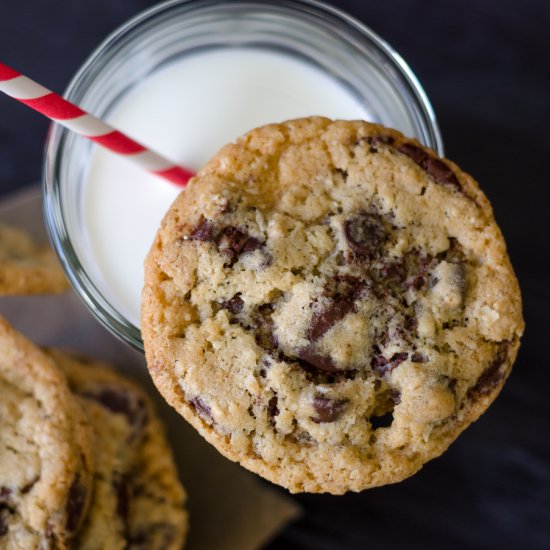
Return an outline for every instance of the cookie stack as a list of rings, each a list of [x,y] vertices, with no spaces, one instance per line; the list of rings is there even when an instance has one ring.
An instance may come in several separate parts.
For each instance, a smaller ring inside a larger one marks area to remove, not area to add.
[[[171,452],[163,434],[163,429],[147,396],[141,389],[106,366],[93,360],[52,349],[42,351],[0,319],[0,498],[0,547],[8,550],[33,548],[48,549],[181,549],[187,528],[187,515],[184,508],[185,494],[179,481]]]
[[[401,480],[419,470],[424,463],[440,454],[492,403],[510,372],[523,330],[519,289],[489,203],[475,181],[454,164],[394,130],[363,122],[335,121],[314,117],[258,128],[220,151],[179,196],[165,217],[147,260],[142,304],[142,330],[149,370],[161,394],[209,441],[227,457],[292,491],[345,493]]]

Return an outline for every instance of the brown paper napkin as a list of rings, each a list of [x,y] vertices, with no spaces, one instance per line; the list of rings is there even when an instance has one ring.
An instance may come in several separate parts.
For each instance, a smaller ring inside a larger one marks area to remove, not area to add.
[[[80,299],[72,290],[60,296],[2,297],[0,301],[0,313],[22,332],[38,344],[73,349],[113,363],[121,372],[139,380],[156,402],[158,410],[165,422],[181,476],[189,495],[190,532],[186,549],[249,550],[258,548],[270,539],[289,521],[299,516],[298,506],[281,491],[272,488],[265,482],[223,457],[197,434],[187,423],[164,402],[150,381],[143,356],[115,338],[95,320]],[[0,220],[26,229],[37,239],[43,242],[47,240],[43,221],[40,188],[33,187],[0,202]]]

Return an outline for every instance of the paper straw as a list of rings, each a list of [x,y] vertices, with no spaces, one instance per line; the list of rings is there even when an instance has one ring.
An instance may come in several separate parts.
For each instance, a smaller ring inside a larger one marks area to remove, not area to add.
[[[177,165],[125,135],[119,131],[66,100],[62,97],[0,62],[0,91],[17,100],[70,130],[97,143],[113,152],[126,158],[147,171],[163,178],[178,186],[185,186],[194,173],[186,168]]]

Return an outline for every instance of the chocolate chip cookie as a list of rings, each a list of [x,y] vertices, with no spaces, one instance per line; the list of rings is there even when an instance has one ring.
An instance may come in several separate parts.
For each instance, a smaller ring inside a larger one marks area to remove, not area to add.
[[[68,289],[69,285],[53,251],[48,246],[41,246],[34,242],[30,236],[20,229],[0,223],[0,295],[40,294],[45,293],[59,293]]]
[[[187,514],[184,508],[185,494],[178,478],[171,451],[164,436],[164,431],[149,399],[140,388],[97,361],[55,350],[47,351],[66,375],[71,388],[88,414],[94,431],[95,471],[92,503],[87,516],[75,542],[75,547],[81,550],[126,549],[181,550],[187,529]]]
[[[473,179],[448,160],[395,131],[363,122],[333,121],[314,117],[258,128],[220,151],[177,198],[163,221],[146,262],[142,312],[142,330],[149,370],[162,395],[226,457],[293,491],[345,493],[401,480],[441,453],[495,398],[512,368],[523,329],[520,292],[489,202]]]
[[[71,394],[65,378],[50,359],[0,318],[0,483],[0,548],[8,550],[34,548],[44,550],[68,548],[81,525],[90,500],[92,483],[92,434],[90,425],[84,412]]]

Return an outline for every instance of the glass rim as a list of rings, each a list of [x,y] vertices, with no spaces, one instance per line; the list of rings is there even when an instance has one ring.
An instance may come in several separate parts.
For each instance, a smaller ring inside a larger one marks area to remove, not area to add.
[[[112,49],[139,30],[142,25],[149,24],[157,17],[175,8],[186,6],[191,13],[193,9],[216,8],[262,8],[291,13],[305,13],[325,17],[331,23],[354,31],[390,63],[410,94],[427,131],[428,146],[432,147],[439,155],[444,155],[443,143],[433,107],[419,81],[409,66],[393,47],[363,23],[340,9],[318,0],[281,0],[275,3],[270,0],[226,0],[222,2],[215,0],[169,0],[151,7],[137,14],[111,32],[92,52],[74,75],[64,93],[64,97],[73,101],[86,81],[86,77],[108,53]],[[77,254],[67,230],[60,190],[61,152],[64,148],[65,141],[71,132],[59,125],[52,124],[46,138],[42,175],[45,220],[50,239],[71,285],[100,323],[117,337],[139,351],[144,351],[140,330],[111,305],[87,274]]]

